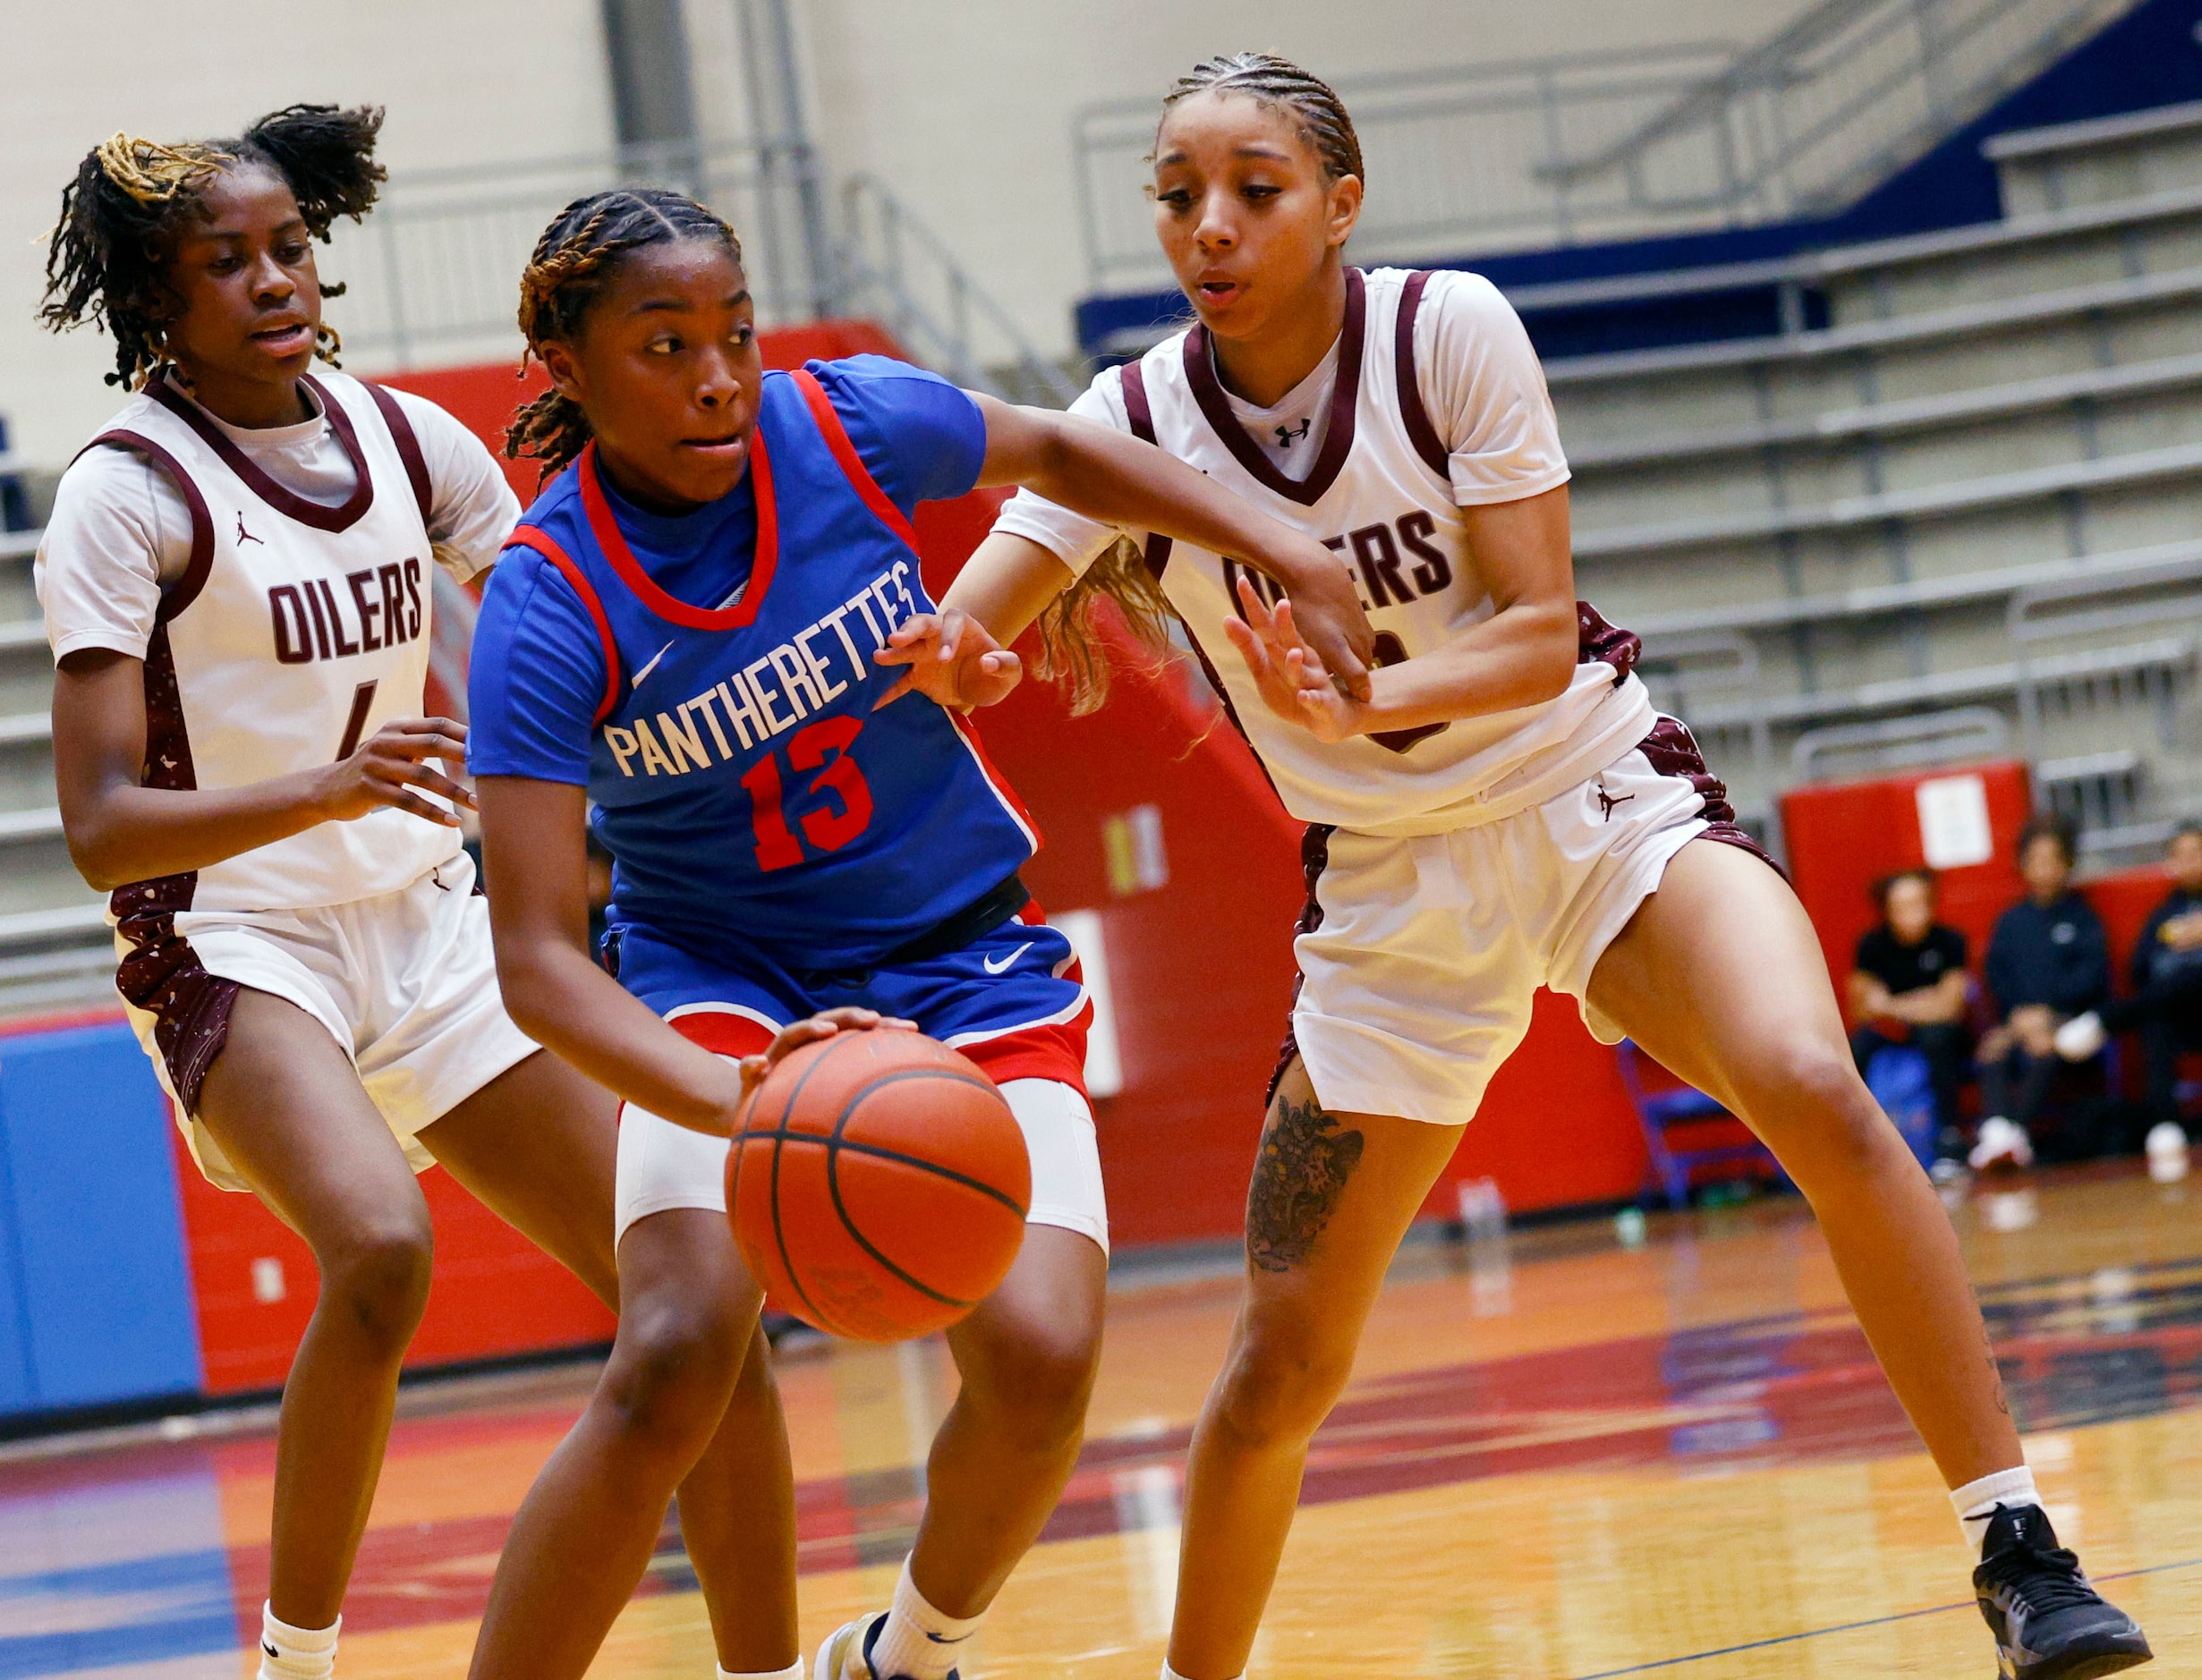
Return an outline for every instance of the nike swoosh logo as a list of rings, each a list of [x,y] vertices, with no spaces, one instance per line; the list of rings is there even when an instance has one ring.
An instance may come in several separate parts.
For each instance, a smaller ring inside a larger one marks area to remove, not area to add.
[[[1026,942],[998,963],[992,958],[982,958],[982,965],[989,974],[999,975],[1006,972],[1025,951],[1030,949],[1032,942]]]
[[[656,667],[675,643],[669,640],[653,658],[636,672],[631,681],[631,691],[638,689],[642,683]]]

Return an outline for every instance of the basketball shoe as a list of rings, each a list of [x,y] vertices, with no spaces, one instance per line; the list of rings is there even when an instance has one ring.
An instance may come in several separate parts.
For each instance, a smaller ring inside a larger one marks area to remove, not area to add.
[[[898,1676],[880,1674],[871,1664],[871,1655],[890,1612],[881,1611],[859,1617],[841,1626],[821,1644],[814,1666],[812,1680],[902,1680]],[[960,1680],[956,1670],[951,1669],[946,1680]]]
[[[2073,1553],[2059,1547],[2052,1525],[2039,1506],[1997,1507],[1990,1524],[1974,1582],[1981,1611],[1997,1642],[2001,1675],[2007,1680],[2095,1680],[2152,1660],[2153,1651],[2137,1622],[2096,1594]]]

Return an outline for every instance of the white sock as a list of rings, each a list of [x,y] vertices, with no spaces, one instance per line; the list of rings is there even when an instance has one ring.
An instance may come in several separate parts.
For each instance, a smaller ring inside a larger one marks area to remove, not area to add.
[[[1162,1664],[1161,1680],[1186,1680],[1186,1676],[1181,1676],[1171,1667],[1166,1659]],[[1234,1677],[1234,1680],[1245,1680],[1243,1676]]]
[[[2042,1503],[2031,1469],[2022,1464],[1980,1479],[1951,1491],[1950,1498],[1977,1560],[1981,1555],[1988,1528],[1997,1507],[2020,1508]]]
[[[317,1630],[298,1629],[276,1618],[270,1605],[264,1604],[259,1680],[328,1680],[332,1675],[342,1616],[327,1628]]]
[[[715,1664],[717,1680],[806,1680],[803,1658],[799,1657],[785,1669],[771,1671],[731,1671]]]
[[[911,1680],[943,1680],[956,1663],[961,1645],[979,1628],[982,1616],[958,1619],[948,1616],[931,1605],[915,1587],[906,1559],[891,1608],[871,1652],[871,1662],[876,1675],[906,1676]]]

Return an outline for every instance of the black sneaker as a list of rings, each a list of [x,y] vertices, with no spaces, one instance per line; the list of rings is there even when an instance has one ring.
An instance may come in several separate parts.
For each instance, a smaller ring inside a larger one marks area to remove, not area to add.
[[[2138,1623],[2096,1593],[2072,1552],[2060,1548],[2046,1515],[2038,1506],[1997,1507],[1993,1516],[1974,1582],[1981,1611],[1997,1642],[2001,1675],[2007,1680],[2094,1680],[2152,1660],[2153,1653]]]

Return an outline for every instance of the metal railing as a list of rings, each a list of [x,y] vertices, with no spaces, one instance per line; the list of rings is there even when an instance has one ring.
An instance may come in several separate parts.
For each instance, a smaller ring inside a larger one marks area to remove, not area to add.
[[[348,287],[327,309],[349,353],[380,368],[518,356],[518,279],[542,230],[564,205],[586,193],[624,184],[672,187],[718,210],[743,236],[750,282],[764,324],[814,318],[837,287],[809,253],[784,161],[769,144],[731,143],[709,147],[644,146],[489,166],[399,173],[387,183],[377,208],[363,225],[340,224],[320,261],[325,276]]]
[[[1747,49],[1714,42],[1341,80],[1367,159],[1370,193],[1354,250],[1363,260],[1444,257],[1756,225],[1835,210],[1932,147],[2139,2],[2136,0],[1818,0],[1789,25]],[[1099,291],[1164,279],[1144,197],[1157,104],[1150,99],[1090,106],[1074,118],[1073,140],[1092,284]]]
[[[1081,388],[1064,369],[1038,352],[1005,309],[963,267],[944,241],[897,199],[876,176],[858,174],[844,185],[842,237],[837,254],[843,287],[838,312],[877,319],[920,360],[965,387],[984,390],[1010,401],[1067,408]]]
[[[348,287],[327,309],[350,355],[376,369],[518,357],[521,345],[515,323],[518,278],[542,230],[564,205],[587,192],[622,184],[669,186],[718,209],[743,237],[745,266],[763,326],[863,313],[880,319],[920,359],[961,383],[1017,401],[1067,406],[1079,386],[1033,346],[1004,308],[960,265],[948,245],[874,176],[856,176],[843,189],[841,228],[821,233],[812,170],[786,143],[746,142],[701,148],[647,147],[484,168],[396,174],[365,225],[342,224],[321,263],[325,275]]]

